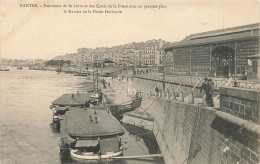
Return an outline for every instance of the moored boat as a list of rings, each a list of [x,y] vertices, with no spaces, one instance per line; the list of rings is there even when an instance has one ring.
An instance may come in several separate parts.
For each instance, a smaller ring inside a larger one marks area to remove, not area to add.
[[[9,69],[7,68],[0,68],[0,71],[9,71]]]
[[[97,161],[109,159],[113,157],[122,155],[123,153],[122,149],[120,149],[121,145],[121,140],[120,136],[124,135],[124,130],[118,121],[110,114],[106,110],[102,109],[96,109],[86,108],[88,109],[83,109],[71,111],[66,112],[64,120],[61,121],[61,138],[63,145],[67,145],[70,151],[70,155],[72,159],[83,160],[91,160]]]
[[[113,75],[113,73],[111,72],[104,72],[100,73],[100,76],[105,77],[112,77]]]
[[[51,110],[52,108],[53,116],[53,122],[59,122],[62,118],[63,120],[63,116],[67,111],[80,108],[87,107],[88,107],[90,102],[90,98],[92,94],[88,93],[79,93],[79,92],[75,94],[65,94],[61,96],[52,102],[52,104],[50,107]],[[79,108],[76,108],[77,107]]]
[[[85,73],[76,72],[72,74],[75,76],[89,76],[89,74]]]
[[[80,71],[78,72],[74,72],[74,76],[89,76],[90,74],[90,72],[88,71]]]

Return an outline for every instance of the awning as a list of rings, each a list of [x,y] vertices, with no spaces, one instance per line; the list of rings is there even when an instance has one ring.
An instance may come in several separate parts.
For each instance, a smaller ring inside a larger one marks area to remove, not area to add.
[[[98,145],[98,140],[78,140],[76,143],[75,147],[94,147]]]

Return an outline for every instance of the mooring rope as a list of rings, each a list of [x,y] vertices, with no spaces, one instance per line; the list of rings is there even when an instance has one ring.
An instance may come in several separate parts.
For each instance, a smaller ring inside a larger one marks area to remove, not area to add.
[[[155,101],[154,101],[144,110],[143,111],[145,114],[146,112],[151,106]],[[137,125],[137,126],[141,124],[144,120],[144,119],[140,121]]]
[[[201,146],[198,146],[191,155],[190,155],[180,164],[183,164],[189,159],[192,157],[196,157],[194,156],[201,150]]]
[[[191,91],[193,91],[194,90],[201,80],[202,79],[198,79],[197,83],[196,83]]]

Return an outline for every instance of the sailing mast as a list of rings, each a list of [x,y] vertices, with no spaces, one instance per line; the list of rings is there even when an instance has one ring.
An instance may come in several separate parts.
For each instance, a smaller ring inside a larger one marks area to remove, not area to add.
[[[97,93],[98,91],[98,60],[97,62]]]
[[[95,74],[94,67],[95,69],[94,64],[94,55],[92,55],[92,59],[93,69],[93,88],[95,92],[95,79],[94,72]]]

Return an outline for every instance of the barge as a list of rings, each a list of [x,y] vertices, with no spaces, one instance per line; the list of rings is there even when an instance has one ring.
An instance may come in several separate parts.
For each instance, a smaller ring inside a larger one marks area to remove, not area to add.
[[[79,92],[75,94],[65,94],[61,96],[52,102],[52,104],[50,107],[51,110],[52,108],[53,118],[53,122],[58,122],[62,119],[64,115],[67,111],[82,108],[87,107],[90,105],[90,101],[92,93],[79,93]]]
[[[123,155],[123,151],[121,148],[121,137],[124,133],[124,129],[120,124],[107,110],[103,109],[97,109],[87,108],[85,109],[75,110],[66,112],[65,117],[60,123],[61,125],[61,136],[62,144],[69,148],[72,159],[79,160],[99,161],[104,160],[110,160],[114,157]]]

